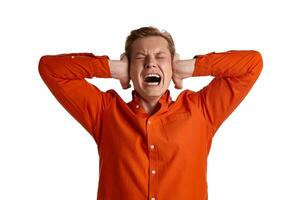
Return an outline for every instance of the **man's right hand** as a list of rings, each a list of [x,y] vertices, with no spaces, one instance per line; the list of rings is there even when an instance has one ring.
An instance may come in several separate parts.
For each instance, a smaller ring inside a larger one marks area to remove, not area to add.
[[[127,89],[131,87],[132,86],[128,83],[130,82],[129,69],[128,59],[124,52],[120,57],[120,60],[109,60],[109,65],[112,78],[118,79],[120,82],[123,89]]]

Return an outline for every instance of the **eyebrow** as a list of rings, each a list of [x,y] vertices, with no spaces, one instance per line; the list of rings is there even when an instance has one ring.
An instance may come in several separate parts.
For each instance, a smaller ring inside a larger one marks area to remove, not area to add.
[[[137,52],[135,55],[135,56],[140,55],[146,56],[145,55],[145,53],[141,52]],[[154,54],[157,54],[155,55],[160,54],[167,54],[167,53],[163,51],[160,51]]]
[[[135,55],[135,56],[140,55],[145,55],[145,54],[141,52],[137,52]]]

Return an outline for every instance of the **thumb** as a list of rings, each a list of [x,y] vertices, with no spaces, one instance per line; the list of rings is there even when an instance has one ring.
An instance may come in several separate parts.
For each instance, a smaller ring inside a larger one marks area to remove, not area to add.
[[[120,80],[120,83],[123,89],[129,89],[131,86],[129,82],[131,81],[127,80],[129,81]]]
[[[175,85],[175,88],[178,89],[182,89],[183,87],[183,83],[182,79],[178,78],[174,76],[173,75],[172,79]]]

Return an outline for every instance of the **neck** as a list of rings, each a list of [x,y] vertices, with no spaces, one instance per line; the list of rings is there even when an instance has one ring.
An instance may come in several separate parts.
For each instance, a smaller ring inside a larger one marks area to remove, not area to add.
[[[151,99],[145,99],[141,98],[141,105],[147,114],[148,113],[150,115],[156,112],[158,108],[158,104],[160,97],[156,98],[158,97]]]

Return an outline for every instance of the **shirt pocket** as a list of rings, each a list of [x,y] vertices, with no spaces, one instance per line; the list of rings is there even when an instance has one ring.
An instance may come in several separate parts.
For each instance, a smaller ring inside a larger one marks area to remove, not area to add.
[[[178,113],[170,115],[161,120],[163,121],[162,122],[164,130],[163,133],[169,142],[170,141],[178,143],[185,143],[190,140],[192,130],[191,115],[189,112],[184,112],[182,113]]]

